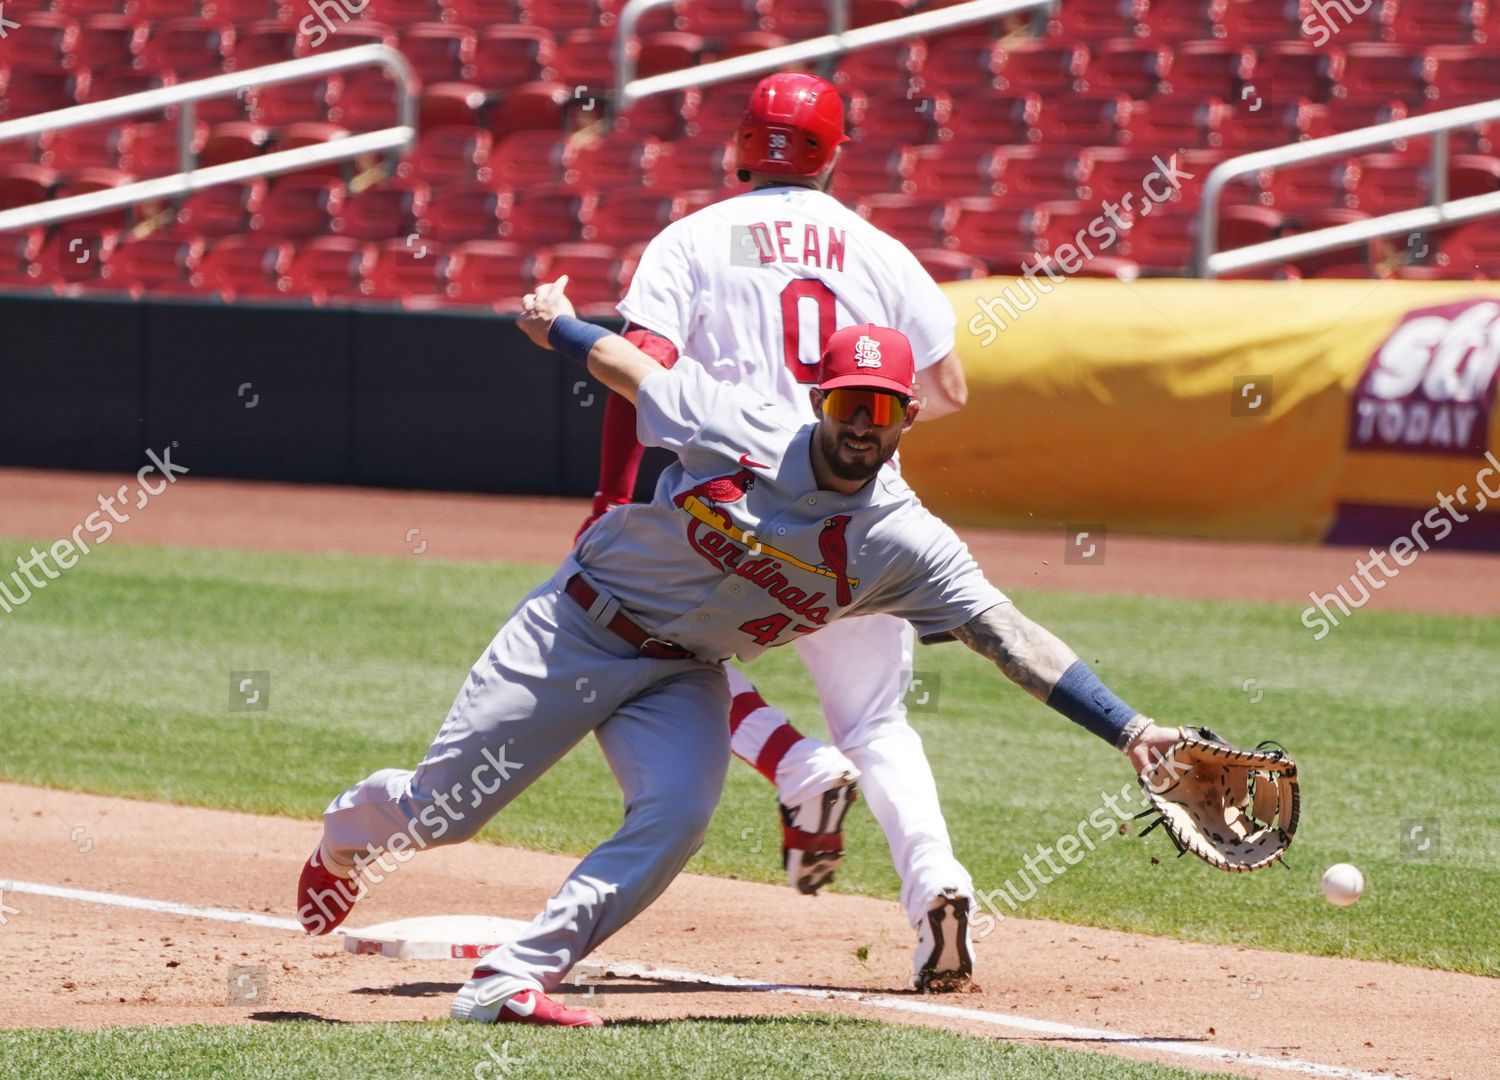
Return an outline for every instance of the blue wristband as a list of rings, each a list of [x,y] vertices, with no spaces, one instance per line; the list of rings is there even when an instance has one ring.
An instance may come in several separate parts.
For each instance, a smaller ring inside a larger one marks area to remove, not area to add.
[[[1108,689],[1084,661],[1078,660],[1067,669],[1052,690],[1047,700],[1047,705],[1094,734],[1116,746],[1129,720],[1138,715],[1136,711]]]
[[[552,348],[564,357],[585,365],[592,347],[602,338],[611,336],[611,331],[572,316],[560,316],[554,320],[549,330],[548,341]]]

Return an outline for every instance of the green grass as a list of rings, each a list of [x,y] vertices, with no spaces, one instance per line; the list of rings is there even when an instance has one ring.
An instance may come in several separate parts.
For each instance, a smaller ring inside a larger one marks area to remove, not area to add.
[[[781,1017],[617,1024],[601,1031],[505,1030],[455,1022],[335,1025],[298,1021],[246,1026],[0,1031],[0,1050],[11,1076],[66,1080],[107,1076],[115,1080],[196,1080],[209,1075],[221,1080],[311,1077],[406,1080],[419,1077],[531,1080],[542,1077],[646,1078],[668,1076],[730,1078],[799,1077],[925,1077],[1045,1080],[1211,1080],[1228,1074],[1196,1072],[1072,1051],[1045,1049],[921,1028],[807,1014]]]
[[[1500,802],[1493,795],[1500,759],[1500,621],[1363,611],[1316,644],[1292,607],[1041,593],[1017,595],[1024,609],[1073,643],[1128,700],[1165,721],[1206,723],[1240,743],[1275,737],[1293,751],[1303,771],[1304,813],[1290,868],[1232,877],[1176,855],[1164,837],[1112,838],[1022,906],[1021,914],[1190,939],[1370,958],[1500,976]],[[519,597],[548,572],[529,566],[105,546],[0,622],[1,776],[18,782],[314,818],[339,788],[378,767],[414,764],[439,724],[466,671]],[[939,690],[936,711],[913,713],[935,769],[958,852],[983,892],[1018,879],[1026,853],[1069,832],[1132,778],[1122,759],[1006,682],[993,668],[958,645],[919,650],[918,671]],[[581,854],[616,827],[620,796],[595,746],[587,742],[488,827],[486,840]],[[769,882],[779,880],[779,826],[770,789],[746,767],[735,765],[707,844],[689,869]],[[838,888],[893,898],[898,888],[882,839],[862,805],[849,817],[850,854]],[[789,649],[754,664],[751,677],[809,730],[820,730],[811,685]],[[1361,866],[1369,886],[1363,901],[1335,910],[1317,892],[1322,869],[1341,860]],[[230,712],[230,671],[271,671],[269,711]],[[1441,832],[1435,858],[1403,858],[1402,822],[1436,818]],[[0,566],[25,549],[19,542],[0,542]]]

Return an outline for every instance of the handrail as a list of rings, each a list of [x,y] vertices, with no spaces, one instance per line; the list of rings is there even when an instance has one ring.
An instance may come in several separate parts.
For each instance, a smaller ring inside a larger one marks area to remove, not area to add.
[[[179,105],[180,172],[55,201],[0,211],[0,232],[61,221],[154,198],[184,195],[220,183],[280,173],[377,152],[389,152],[394,158],[408,149],[415,137],[416,104],[414,71],[405,56],[388,46],[375,44],[346,49],[60,109],[0,123],[0,143],[37,134],[116,119]],[[191,140],[196,101],[257,87],[292,81],[377,63],[394,76],[400,87],[397,126],[202,169],[197,168]]]
[[[615,45],[615,86],[610,107],[616,115],[645,97],[695,86],[707,85],[778,69],[788,64],[832,56],[864,47],[1027,11],[1055,8],[1060,0],[977,0],[859,28],[835,32],[761,51],[645,78],[636,78],[634,60],[629,55],[628,44],[642,15],[673,0],[629,0],[620,16]]]
[[[1420,231],[1462,222],[1500,210],[1500,192],[1451,201],[1447,188],[1448,131],[1500,118],[1500,99],[1367,127],[1231,158],[1214,167],[1205,181],[1199,213],[1194,276],[1212,278],[1227,272],[1303,256],[1406,231]],[[1217,253],[1218,203],[1223,190],[1232,179],[1265,169],[1348,154],[1406,138],[1433,135],[1432,157],[1433,179],[1429,206],[1261,243]]]

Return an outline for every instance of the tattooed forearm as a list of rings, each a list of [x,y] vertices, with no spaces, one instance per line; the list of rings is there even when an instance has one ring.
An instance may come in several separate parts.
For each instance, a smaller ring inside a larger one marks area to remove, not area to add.
[[[970,648],[994,661],[1005,675],[1039,700],[1045,703],[1057,682],[1078,657],[1068,646],[1049,631],[1020,613],[1013,604],[1007,602],[994,606],[953,632],[954,636]]]

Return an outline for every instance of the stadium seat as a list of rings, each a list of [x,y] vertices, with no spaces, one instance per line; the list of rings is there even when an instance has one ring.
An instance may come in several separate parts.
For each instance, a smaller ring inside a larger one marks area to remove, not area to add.
[[[1193,217],[1188,211],[1168,211],[1163,207],[1156,207],[1149,215],[1136,216],[1128,232],[1124,234],[1121,250],[1146,273],[1155,276],[1178,276],[1186,272],[1194,257],[1194,236]]]
[[[845,145],[839,153],[833,179],[832,191],[836,198],[846,199],[868,194],[891,193],[905,190],[904,186],[912,171],[916,154],[913,149],[898,142],[866,140]]]
[[[1386,41],[1412,46],[1477,43],[1483,43],[1486,3],[1473,0],[1406,0],[1390,6],[1395,8],[1384,21],[1382,33]]]
[[[638,77],[642,77],[687,69],[698,64],[707,48],[707,43],[699,35],[682,31],[664,31],[652,35],[641,41],[636,60]]]
[[[908,16],[916,12],[920,4],[920,0],[851,0],[848,25],[852,28],[866,27]]]
[[[360,290],[362,298],[373,301],[396,302],[411,308],[426,308],[447,298],[450,268],[455,261],[443,246],[423,238],[414,239],[409,237],[385,242],[376,246],[376,261],[368,270]]]
[[[1175,94],[1201,98],[1216,98],[1232,103],[1241,102],[1244,88],[1253,85],[1252,79],[1255,68],[1255,51],[1247,46],[1217,41],[1193,41],[1179,47],[1174,61],[1170,90]]]
[[[1292,261],[1303,278],[1336,277],[1371,277],[1373,261],[1372,244],[1366,243],[1358,246],[1348,246],[1317,254],[1303,256]],[[1371,216],[1362,211],[1348,208],[1333,208],[1305,212],[1287,220],[1286,225],[1301,234],[1364,220]]]
[[[169,19],[153,28],[140,52],[141,66],[146,70],[172,70],[184,81],[219,73],[225,70],[234,51],[236,32],[231,24],[210,22],[199,17]]]
[[[553,64],[557,80],[571,87],[581,86],[600,93],[613,83],[613,33],[598,29],[576,29],[560,36],[554,55]],[[639,46],[638,39],[631,46],[638,56]]]
[[[1286,213],[1296,213],[1303,210],[1339,207],[1352,207],[1352,193],[1360,172],[1357,163],[1337,160],[1329,160],[1282,168],[1270,172],[1263,182],[1264,193],[1262,202]]]
[[[59,176],[56,170],[35,163],[9,163],[0,165],[0,210],[9,209],[46,201],[57,184]]]
[[[1018,207],[990,199],[956,199],[953,219],[943,246],[965,252],[983,259],[996,273],[1002,265],[1012,264],[1014,254],[1035,251],[1037,233],[1046,229],[1047,222],[1045,213],[1032,206]]]
[[[208,249],[191,281],[193,287],[200,292],[216,293],[226,300],[265,298],[300,299],[288,293],[286,279],[291,267],[295,248],[291,242],[283,239],[251,235],[238,235],[221,238]]]
[[[336,231],[333,225],[343,209],[345,192],[342,184],[330,178],[318,176],[293,175],[280,178],[267,196],[259,213],[252,218],[251,227],[253,231],[299,240]]]
[[[1231,250],[1264,242],[1277,238],[1282,232],[1287,222],[1286,216],[1278,210],[1262,206],[1232,205],[1221,208],[1218,219],[1218,250]]]
[[[552,246],[547,252],[549,276],[553,279],[565,274],[569,277],[568,293],[582,316],[612,316],[624,289],[624,262],[614,248],[601,243],[566,243]]]
[[[87,285],[97,280],[102,267],[110,258],[118,242],[119,234],[117,229],[79,221],[69,221],[59,224],[47,239],[34,264],[38,283],[56,285]]]
[[[1066,93],[1080,88],[1089,66],[1089,51],[1082,43],[1060,44],[1044,39],[1021,41],[1007,47],[1000,55],[1002,62],[995,84],[998,88],[1018,93],[1040,92],[1046,95]]]
[[[925,198],[903,194],[873,194],[859,200],[858,209],[872,224],[910,248],[933,247],[941,244],[953,216],[952,208],[947,200]]]
[[[1426,103],[1436,67],[1436,62],[1418,49],[1400,43],[1352,43],[1346,50],[1343,80],[1345,100],[1351,103],[1385,103],[1395,99],[1408,106],[1419,107]]]
[[[599,196],[594,190],[563,185],[539,185],[517,192],[512,210],[505,224],[505,238],[516,242],[540,245],[551,245],[591,239],[591,221]]]
[[[757,30],[738,33],[722,40],[715,50],[719,59],[725,59],[752,54],[771,48],[781,47],[789,43],[787,39],[775,33]]]
[[[425,181],[396,179],[366,190],[345,200],[343,211],[337,223],[338,234],[368,241],[384,241],[396,238],[404,238],[423,231],[430,198],[430,187]]]
[[[1145,18],[1148,8],[1153,6],[1149,0],[1071,0],[1052,12],[1047,31],[1049,37],[1090,42],[1141,35],[1145,33]]]
[[[87,93],[87,100],[103,100],[176,84],[178,80],[174,72],[145,72],[127,68],[115,68],[97,75],[91,79]],[[153,114],[141,113],[132,118],[136,123],[162,119],[166,111],[159,111]]]
[[[1038,146],[1002,147],[1000,153],[1004,166],[1005,198],[1011,202],[1039,202],[1080,198],[1080,187],[1087,184],[1092,167],[1092,155],[1073,148]]]
[[[1106,145],[1128,141],[1132,102],[1126,94],[1086,93],[1067,95],[1056,101],[1050,102],[1042,109],[1037,128],[1043,142],[1075,146]]]
[[[547,27],[558,34],[574,31],[613,27],[615,4],[602,5],[593,0],[531,0],[531,17],[533,24]]]
[[[241,121],[233,121],[214,126],[210,131],[203,148],[199,155],[198,166],[203,167],[231,162],[261,155],[265,151],[270,140],[270,129],[264,125]]]
[[[770,0],[694,0],[689,4],[684,5],[680,13],[681,25],[671,29],[682,29],[711,38],[727,38],[747,32],[766,32],[765,24],[769,22]]]
[[[1182,186],[1174,190],[1166,178],[1152,180],[1148,191],[1145,184],[1147,175],[1160,172],[1149,156],[1143,158],[1139,150],[1123,147],[1098,147],[1091,150],[1092,163],[1083,196],[1102,210],[1105,203],[1124,205],[1128,194],[1130,206],[1137,214],[1147,203],[1155,203],[1160,195],[1162,205],[1175,208],[1190,204],[1195,189],[1194,184],[1200,184],[1205,177],[1202,173],[1189,180],[1181,180]],[[1175,152],[1163,150],[1156,152],[1169,166]]]
[[[266,19],[249,24],[242,28],[236,38],[234,53],[234,65],[237,70],[245,70],[293,59],[298,55],[299,33],[295,22],[272,19]]]
[[[512,207],[513,197],[509,189],[480,184],[468,183],[447,186],[434,191],[428,206],[426,234],[439,243],[454,244],[472,240],[498,240]]]
[[[438,127],[422,133],[410,156],[399,166],[399,174],[404,177],[420,177],[435,185],[471,180],[486,181],[493,175],[489,165],[492,149],[492,136],[486,130],[465,126]]]
[[[146,41],[147,24],[137,22],[121,14],[92,15],[84,20],[73,54],[74,62],[94,70],[105,70],[131,65]]]
[[[1448,272],[1464,276],[1480,275],[1489,280],[1500,276],[1500,219],[1488,218],[1467,223],[1435,238],[1439,246],[1439,262]]]
[[[118,167],[139,177],[145,178],[169,175],[180,171],[179,147],[180,127],[175,121],[130,124],[135,136],[121,147]],[[209,125],[201,122],[194,125],[191,148],[196,161],[200,158],[210,131]]]
[[[459,82],[441,82],[426,86],[421,92],[418,108],[418,131],[441,126],[482,126],[482,120],[490,102],[485,91],[475,83]]]
[[[443,0],[444,20],[477,28],[484,27],[493,28],[520,24],[530,19],[530,0]]]
[[[346,25],[336,24],[336,32],[328,35],[327,40],[319,45],[316,33],[324,28],[316,26],[304,45],[299,43],[299,48],[311,52],[319,50],[331,51],[371,44],[380,44],[395,48],[399,46],[399,36],[395,28],[372,20],[359,19]]]
[[[1302,140],[1313,136],[1322,120],[1324,107],[1295,101],[1289,103],[1277,100],[1264,101],[1259,110],[1228,109],[1221,128],[1222,144],[1241,152],[1275,147]]]
[[[176,233],[220,237],[249,232],[253,222],[264,206],[267,195],[267,182],[263,177],[252,180],[217,185],[189,195],[178,209],[172,231]]]
[[[288,292],[294,295],[307,297],[317,304],[324,304],[331,300],[348,300],[362,297],[361,287],[374,263],[373,245],[348,237],[334,236],[316,236],[298,245],[289,273]]]
[[[69,69],[58,66],[44,66],[15,64],[10,66],[5,95],[0,100],[0,119],[13,119],[66,107],[79,101],[88,100],[91,74],[87,69],[76,67]]]
[[[59,13],[79,20],[98,15],[124,15],[124,0],[56,0],[49,7]],[[34,0],[34,7],[38,10],[46,9],[49,5],[41,0]]]
[[[424,83],[467,81],[475,77],[474,59],[477,47],[477,35],[471,28],[448,23],[428,22],[403,27],[400,47]]]
[[[419,24],[441,22],[444,16],[443,6],[436,0],[366,0],[366,5],[361,13],[362,17],[400,28],[405,46],[408,29]],[[459,20],[460,25],[466,25]]]
[[[138,297],[159,287],[170,285],[186,285],[197,270],[203,256],[204,242],[201,237],[149,236],[119,244],[102,270],[96,283],[99,287],[123,290]]]
[[[554,81],[535,81],[518,85],[506,91],[489,116],[489,130],[496,139],[516,131],[527,130],[563,131],[570,104],[576,100],[573,87]]]
[[[1493,46],[1439,46],[1429,49],[1428,56],[1436,65],[1432,85],[1438,107],[1445,109],[1500,98],[1500,65]]]
[[[640,187],[654,168],[661,151],[661,141],[649,136],[638,136],[633,133],[611,133],[578,143],[570,156],[569,167],[565,179],[574,183],[585,183],[605,189],[617,187]]]
[[[649,184],[652,189],[662,191],[677,191],[701,188],[717,188],[725,186],[733,180],[730,171],[732,157],[727,142],[718,136],[674,141],[662,144],[661,152],[652,165]]]
[[[909,179],[903,185],[903,190],[926,199],[953,199],[979,195],[996,196],[1004,194],[1005,161],[989,141],[972,142],[955,140],[916,151]]]
[[[174,19],[198,17],[201,13],[201,5],[199,0],[124,0],[124,13],[136,19],[154,22],[162,22]]]
[[[106,123],[59,130],[43,134],[41,141],[40,164],[64,172],[87,167],[117,168],[121,153],[127,152],[135,137],[135,128],[128,124]]]
[[[990,91],[970,91],[953,99],[948,124],[956,139],[967,141],[986,141],[999,144],[1022,145],[1041,140],[1043,134],[1040,125],[1045,107],[1041,94],[1001,94]]]
[[[344,73],[344,88],[337,110],[331,110],[328,119],[356,131],[374,130],[395,124],[398,116],[399,85],[381,69],[356,69]]]
[[[487,27],[477,40],[472,62],[473,70],[472,81],[489,91],[506,90],[522,84],[551,78],[555,45],[551,33],[542,27],[530,26],[497,25]]]
[[[858,87],[877,85],[891,81],[893,74],[903,85],[922,75],[928,54],[925,42],[918,37],[906,40],[865,47],[844,54],[838,58],[833,81],[841,87],[853,86]]]
[[[926,48],[925,68],[929,66],[934,73],[940,73],[940,85],[944,90],[959,92],[973,88],[993,88],[997,86],[1000,72],[1006,61],[1002,49],[988,33],[972,31],[966,33],[945,35],[931,39]],[[872,79],[864,85],[874,85]]]
[[[1157,94],[1169,82],[1173,56],[1172,50],[1161,43],[1136,39],[1109,40],[1095,47],[1089,68],[1088,85],[1095,91],[1127,94],[1134,98],[1149,98]]]
[[[603,194],[592,221],[595,242],[621,248],[652,239],[667,225],[688,213],[688,203],[684,196],[652,191],[625,190]]]
[[[1293,104],[1300,100],[1327,102],[1333,98],[1343,76],[1345,60],[1343,50],[1334,46],[1317,47],[1310,41],[1277,42],[1260,51],[1255,73],[1257,91],[1272,105]]]
[[[487,306],[503,312],[519,312],[521,296],[533,289],[547,271],[544,258],[538,251],[522,245],[499,240],[470,240],[453,250],[461,260],[458,270],[452,276],[448,300],[453,304]]]
[[[337,73],[311,80],[265,86],[253,90],[250,100],[250,120],[274,128],[289,124],[305,122],[329,122],[331,114],[335,116],[344,87],[343,77]]]
[[[75,62],[75,50],[80,39],[78,23],[74,18],[53,12],[42,11],[30,13],[20,19],[21,25],[18,29],[10,30],[0,40],[0,63],[66,68]],[[12,15],[6,22],[17,22],[17,9],[12,8]]]
[[[1138,35],[1159,43],[1172,44],[1195,40],[1204,40],[1217,36],[1220,21],[1226,10],[1226,0],[1152,0],[1140,17]],[[1259,0],[1260,6],[1269,7],[1280,0]],[[1276,38],[1289,36],[1281,32]]]
[[[757,79],[750,78],[727,82],[703,88],[694,118],[698,127],[704,134],[728,139],[739,124],[744,114],[748,100],[757,83]],[[851,126],[846,110],[846,127]]]
[[[555,131],[520,131],[508,135],[495,144],[490,160],[496,179],[510,187],[520,187],[533,184],[558,182],[567,178],[567,170],[575,157],[569,149],[570,135]]]
[[[1220,9],[1215,18],[1214,36],[1236,44],[1258,46],[1280,41],[1294,41],[1299,39],[1304,11],[1298,0],[1227,0],[1217,5]]]
[[[35,288],[41,284],[38,278],[39,269],[35,264],[42,250],[45,232],[41,227],[18,232],[0,233],[0,286],[7,288]]]
[[[1216,99],[1196,99],[1174,95],[1155,97],[1147,102],[1135,101],[1131,120],[1133,143],[1143,155],[1149,149],[1183,149],[1220,146],[1223,141],[1221,131],[1229,112],[1224,103]]]
[[[674,93],[655,95],[635,103],[623,112],[617,122],[617,130],[634,132],[643,136],[652,136],[664,140],[672,140],[681,137],[692,137],[705,133],[721,139],[728,138],[733,127],[718,128],[700,123],[701,93],[695,87]],[[736,116],[733,126],[737,126],[740,117]]]
[[[900,90],[890,90],[871,94],[861,122],[850,126],[859,139],[883,142],[899,142],[914,145],[936,142],[947,137],[952,105],[950,95],[940,91],[924,91],[918,94]],[[733,123],[725,126],[726,133],[734,131],[739,119],[737,115]]]
[[[913,252],[923,267],[934,280],[940,282],[981,279],[989,276],[989,269],[983,260],[975,256],[956,251],[939,248],[921,248]]]
[[[794,40],[800,40],[825,34],[830,31],[830,10],[828,5],[821,0],[772,0],[770,15],[764,28],[772,30]]]

